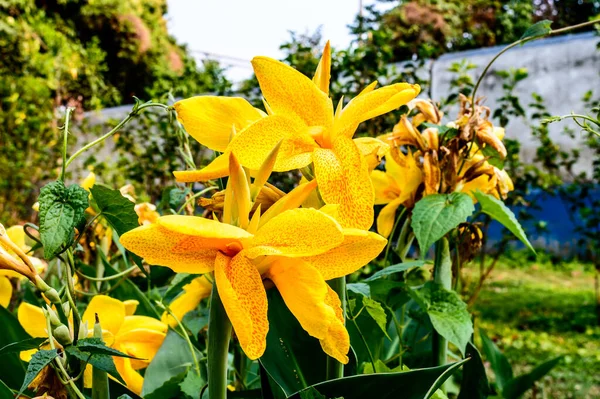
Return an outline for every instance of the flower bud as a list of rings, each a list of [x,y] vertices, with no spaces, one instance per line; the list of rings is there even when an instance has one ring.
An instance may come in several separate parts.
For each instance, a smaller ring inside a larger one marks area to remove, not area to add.
[[[60,344],[64,346],[72,344],[73,341],[71,335],[69,328],[65,325],[62,324],[55,328],[54,327],[53,333],[52,331],[54,337]]]
[[[78,339],[82,339],[87,338],[89,334],[89,329],[88,324],[87,322],[83,322],[81,323],[80,324],[80,328],[78,334]]]
[[[62,325],[62,323],[59,318],[57,314],[50,306],[46,305],[46,315],[50,321],[51,326],[53,327],[57,327],[61,325]]]
[[[69,315],[71,309],[70,308],[70,304],[67,302],[63,303],[62,306],[63,310],[66,315]]]

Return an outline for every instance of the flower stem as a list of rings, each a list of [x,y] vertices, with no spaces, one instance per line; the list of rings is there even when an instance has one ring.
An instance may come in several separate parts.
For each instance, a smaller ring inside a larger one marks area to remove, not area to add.
[[[331,288],[337,293],[339,298],[341,302],[342,314],[346,315],[346,281],[344,276],[327,281]],[[337,360],[327,355],[326,374],[326,379],[329,380],[333,379],[342,378],[344,374],[344,365]],[[344,325],[345,323],[345,316],[344,318]]]
[[[448,240],[445,237],[436,242],[435,247],[434,280],[435,283],[440,285],[447,290],[451,290],[452,284],[452,265],[449,248]],[[433,357],[434,365],[437,366],[443,365],[447,363],[447,357],[448,343],[446,339],[441,336],[438,332],[434,330],[432,338],[433,338]]]
[[[63,148],[62,152],[63,158],[61,173],[61,177],[60,180],[64,181],[67,163],[67,153],[68,143],[69,125],[71,117],[72,112],[74,111],[74,107],[67,107],[65,115],[65,120],[63,128]]]
[[[228,350],[232,327],[231,323],[226,313],[218,293],[216,282],[214,282],[211,297],[209,316],[208,333],[208,377],[209,399],[226,399],[227,393]]]

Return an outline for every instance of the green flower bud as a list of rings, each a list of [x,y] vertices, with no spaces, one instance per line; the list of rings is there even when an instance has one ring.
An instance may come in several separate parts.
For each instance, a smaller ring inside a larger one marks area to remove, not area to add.
[[[60,344],[64,346],[72,344],[73,340],[72,340],[70,331],[68,327],[64,325],[60,325],[53,330],[53,335]]]
[[[56,313],[50,306],[46,305],[46,314],[49,320],[52,327],[57,327],[61,325],[62,325],[62,323]]]

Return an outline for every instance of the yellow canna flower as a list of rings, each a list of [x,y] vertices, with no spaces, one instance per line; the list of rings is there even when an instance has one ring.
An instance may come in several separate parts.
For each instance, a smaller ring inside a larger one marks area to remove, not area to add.
[[[254,57],[252,64],[265,100],[266,116],[241,99],[225,99],[200,97],[184,100],[175,104],[179,119],[192,136],[208,147],[224,153],[206,168],[200,171],[174,173],[178,181],[185,182],[225,176],[228,172],[228,152],[233,152],[243,166],[256,171],[274,147],[281,142],[281,146],[273,170],[278,171],[288,171],[314,164],[314,173],[322,199],[327,204],[339,204],[339,220],[344,227],[368,229],[373,221],[373,188],[369,175],[369,166],[364,156],[381,153],[371,145],[358,144],[351,139],[360,123],[393,110],[405,104],[419,94],[420,86],[406,83],[393,84],[375,90],[376,81],[370,85],[344,107],[341,100],[335,113],[328,89],[330,76],[331,52],[328,42],[313,81],[288,65],[267,57]]]
[[[187,313],[197,308],[200,302],[204,299],[210,296],[212,289],[212,283],[204,276],[193,279],[189,284],[188,284],[183,287],[184,292],[176,298],[169,306],[170,310],[180,322]],[[170,316],[168,312],[164,312],[161,318],[162,322],[168,324],[173,328],[177,328],[177,320]]]
[[[129,250],[144,258],[149,264],[169,267],[176,272],[199,274],[214,272],[214,282],[241,345],[247,356],[252,359],[260,357],[265,350],[268,327],[267,312],[267,300],[263,280],[271,280],[280,292],[290,310],[309,334],[319,339],[324,352],[344,363],[348,363],[349,337],[344,325],[340,300],[324,281],[352,273],[377,256],[386,244],[386,240],[377,234],[358,229],[344,228],[332,217],[318,210],[305,208],[295,209],[305,201],[316,185],[314,181],[302,184],[280,199],[261,215],[260,207],[249,217],[253,203],[259,192],[254,184],[263,184],[270,171],[270,158],[276,156],[276,151],[257,169],[265,178],[250,184],[245,172],[233,154],[228,155],[229,177],[223,201],[222,221],[200,217],[175,215],[159,217],[155,223],[139,227],[124,234],[120,242]],[[198,297],[207,293],[207,287],[189,287],[175,307],[178,312],[197,306]]]
[[[385,163],[386,171],[375,170],[371,172],[371,177],[375,191],[375,204],[386,204],[386,206],[381,210],[377,219],[377,229],[378,233],[385,237],[389,236],[393,227],[396,211],[400,205],[414,202],[416,192],[423,180],[423,174],[417,163],[414,154],[410,151],[406,155],[396,149],[392,149],[385,157]]]

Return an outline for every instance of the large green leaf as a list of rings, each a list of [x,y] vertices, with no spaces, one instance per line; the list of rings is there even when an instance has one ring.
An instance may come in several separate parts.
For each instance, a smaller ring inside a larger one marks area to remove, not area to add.
[[[380,303],[367,297],[363,297],[363,306],[367,312],[376,323],[382,331],[387,338],[391,340],[387,332],[387,317],[385,311]]]
[[[24,379],[26,369],[23,362],[20,359],[18,353],[5,353],[0,356],[0,362],[2,365],[2,371],[0,374],[0,379],[8,386],[13,389],[19,389]],[[23,341],[31,338],[22,327],[14,315],[4,308],[0,306],[0,325],[2,325],[2,333],[0,333],[0,346],[5,347],[8,345]]]
[[[500,200],[491,195],[482,192],[478,190],[473,193],[481,206],[481,211],[500,223],[510,231],[532,251],[535,253],[535,251],[528,239],[520,224],[511,210]]]
[[[426,310],[433,326],[438,333],[447,340],[452,343],[464,354],[468,342],[473,332],[473,324],[466,305],[454,291],[450,291],[445,289],[439,285],[429,281],[425,286],[422,291],[418,291],[426,305]]]
[[[424,266],[426,262],[421,260],[405,262],[387,267],[375,273],[368,278],[363,281],[367,282],[371,282],[389,275],[406,271],[414,267],[419,267]]]
[[[502,391],[502,396],[506,399],[516,399],[520,397],[528,390],[534,386],[535,382],[541,379],[547,374],[562,360],[562,356],[559,356],[543,363],[539,365],[529,373],[517,377],[511,380],[507,383]]]
[[[136,359],[136,358],[128,355],[113,348],[106,346],[103,342],[101,338],[85,338],[79,340],[76,346],[81,352],[85,352],[91,354],[98,354]]]
[[[93,354],[86,352],[81,351],[78,347],[72,345],[66,347],[65,350],[68,354],[77,358],[78,359],[91,365],[95,368],[106,372],[113,377],[118,381],[124,384],[126,383],[122,378],[117,370],[112,356],[104,354]]]
[[[487,335],[483,329],[479,329],[480,336],[482,341],[483,351],[487,360],[490,364],[496,378],[495,381],[500,391],[503,391],[509,382],[509,381],[513,379],[513,370],[508,360],[494,343]]]
[[[103,216],[120,236],[121,235],[139,226],[138,217],[134,208],[134,203],[123,196],[119,190],[109,188],[103,185],[95,184],[90,190],[92,196]]]
[[[48,340],[47,338],[29,338],[24,340],[8,344],[0,348],[0,356],[5,354],[14,353],[19,353],[26,350],[37,349],[44,342]]]
[[[50,350],[40,350],[35,353],[34,354],[29,362],[25,377],[17,396],[18,398],[27,388],[39,373],[55,359],[58,355],[57,349]]]
[[[151,394],[157,394],[159,389],[169,389],[170,394],[155,395],[155,397],[160,397],[166,399],[170,397],[180,397],[180,388],[179,384],[184,380],[189,370],[194,368],[193,358],[186,340],[173,330],[170,329],[161,347],[146,370],[142,392],[142,396],[146,397]],[[195,348],[196,359],[200,359],[202,356]]]
[[[269,289],[267,293],[269,306],[268,310],[269,328],[266,351],[260,359],[262,365],[269,375],[280,387],[288,395],[326,379],[326,362],[327,356],[323,351],[318,340],[312,337],[306,332],[288,309],[277,289]]]
[[[472,342],[468,342],[465,356],[471,359],[463,368],[463,375],[458,399],[485,399],[490,394],[489,383],[486,374],[485,367],[479,352]]]
[[[430,247],[438,240],[451,230],[467,219],[474,212],[474,206],[471,197],[463,193],[456,192],[449,194],[436,194],[427,196],[417,202],[413,210],[411,225],[414,233],[419,243],[421,255],[424,258]]]
[[[40,238],[44,248],[44,255],[46,259],[51,259],[73,243],[75,228],[85,220],[85,211],[88,206],[88,192],[79,186],[73,184],[67,188],[61,180],[47,184],[41,190],[39,198]]]
[[[320,383],[312,386],[317,391],[328,398],[361,399],[367,398],[388,399],[429,399],[435,392],[466,360],[438,367],[423,369],[416,369],[403,372],[361,375],[341,378]],[[294,399],[301,399],[301,393],[299,392],[290,397]]]

